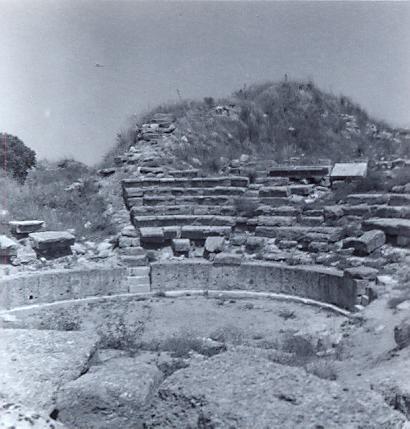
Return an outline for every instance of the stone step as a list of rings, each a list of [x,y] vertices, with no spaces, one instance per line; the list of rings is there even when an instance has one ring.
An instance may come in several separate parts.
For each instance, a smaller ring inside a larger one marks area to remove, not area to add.
[[[260,199],[260,203],[261,205],[265,205],[275,207],[283,206],[296,205],[303,204],[299,201],[291,198],[279,197],[263,197],[261,198]]]
[[[124,255],[120,257],[121,262],[125,265],[131,267],[146,266],[148,262],[146,255],[141,255],[137,256],[131,255]]]
[[[288,187],[286,186],[272,186],[268,187],[263,187],[259,189],[259,197],[263,198],[278,197],[282,197],[286,198],[290,196],[290,192]]]
[[[373,194],[369,193],[367,194],[351,194],[346,197],[346,201],[351,204],[370,204],[368,205],[375,204],[385,204],[388,202],[389,198],[388,194]]]
[[[198,176],[199,170],[195,169],[190,169],[188,170],[173,170],[168,172],[169,175],[176,178],[193,178]]]
[[[277,238],[282,240],[299,241],[305,240],[312,241],[323,241],[336,242],[342,238],[342,229],[335,227],[307,227],[301,226],[281,227],[257,226],[255,231],[255,235],[258,236],[270,238]]]
[[[309,196],[314,190],[314,185],[305,185],[302,184],[298,185],[289,185],[289,190],[291,195]]]
[[[147,227],[177,226],[184,226],[189,225],[198,226],[202,225],[223,226],[234,226],[236,222],[235,218],[231,216],[194,215],[173,215],[165,216],[167,215],[159,216],[136,216],[132,215],[132,222],[136,228]]]
[[[233,216],[237,213],[235,207],[231,205],[188,205],[157,205],[155,206],[136,206],[132,208],[132,214],[137,216],[146,215],[171,215],[175,214],[182,215],[214,215]]]
[[[370,218],[363,222],[362,226],[365,231],[374,230],[378,229],[383,231],[386,235],[388,241],[394,244],[401,246],[410,246],[410,219],[386,218]]]
[[[410,206],[410,194],[402,194],[396,193],[398,194],[388,194],[389,198],[388,203],[391,206]]]
[[[399,218],[410,219],[410,206],[391,206],[383,205],[381,206],[371,206],[371,212],[372,216],[382,218]]]
[[[136,247],[127,247],[119,248],[118,251],[119,255],[124,256],[138,256],[145,255],[145,253],[144,249],[140,246]]]
[[[321,178],[330,175],[330,166],[280,166],[276,167],[271,167],[269,170],[269,177],[278,177],[301,178],[308,178],[306,179],[315,178]]]
[[[202,226],[183,226],[181,229],[181,238],[185,238],[195,240],[204,240],[208,237],[215,236],[222,236],[229,237],[232,232],[232,228],[228,226],[222,226],[204,225]]]
[[[258,226],[290,226],[295,224],[296,222],[296,217],[288,216],[265,216],[263,215],[256,218],[251,219],[248,221],[248,225],[256,224]]]
[[[138,206],[148,206],[181,205],[196,205],[217,206],[224,205],[228,206],[232,206],[237,198],[238,197],[220,196],[181,196],[177,197],[171,196],[149,196],[139,199],[128,199],[127,204],[129,207]]]
[[[221,195],[232,196],[240,196],[248,189],[243,187],[223,186],[216,186],[214,187],[188,188],[180,187],[163,187],[141,188],[136,187],[134,188],[123,188],[123,195],[130,198],[134,197],[153,196],[217,196]]]
[[[147,178],[123,179],[122,184],[123,188],[136,188],[159,187],[173,187],[196,188],[213,187],[217,186],[230,187],[247,187],[249,184],[249,180],[247,177],[235,176],[222,176],[218,177],[192,178]]]
[[[324,217],[322,216],[303,216],[303,215],[298,217],[298,222],[300,225],[307,226],[322,226],[324,223]]]
[[[257,208],[256,213],[258,215],[284,216],[296,216],[301,213],[301,208],[293,206],[284,206],[274,207],[262,205]]]

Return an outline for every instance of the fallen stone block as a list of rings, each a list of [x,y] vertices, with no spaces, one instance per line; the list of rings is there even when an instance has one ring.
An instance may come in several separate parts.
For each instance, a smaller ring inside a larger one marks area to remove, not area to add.
[[[141,413],[149,404],[150,400],[163,379],[163,373],[154,365],[146,364],[136,359],[124,357],[110,360],[101,365],[91,367],[88,372],[75,380],[63,385],[57,394],[56,407],[59,411],[59,419],[71,427],[80,428],[113,428],[132,429],[142,427],[143,423]]]
[[[383,231],[379,230],[372,230],[366,232],[358,238],[348,238],[343,241],[343,248],[354,248],[354,254],[358,256],[366,256],[370,254],[375,250],[384,245],[386,241],[386,237]]]
[[[29,236],[32,247],[39,256],[47,258],[54,258],[72,254],[71,246],[75,243],[75,238],[72,234],[66,231],[47,231],[41,232],[30,233]]]
[[[205,242],[205,251],[208,253],[217,253],[222,252],[225,246],[225,239],[226,238],[217,236],[218,237],[208,237]]]
[[[28,220],[24,221],[10,221],[9,223],[10,229],[12,234],[20,238],[25,237],[32,233],[39,231],[44,225],[44,221],[36,220]]]
[[[189,252],[191,248],[190,240],[188,239],[173,239],[172,242],[172,248],[175,255],[180,255],[185,254],[185,255],[189,254]]]

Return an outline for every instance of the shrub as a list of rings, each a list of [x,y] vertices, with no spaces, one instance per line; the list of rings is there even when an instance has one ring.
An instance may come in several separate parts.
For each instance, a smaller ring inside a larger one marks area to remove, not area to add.
[[[26,146],[18,137],[4,133],[0,133],[0,168],[4,169],[9,174],[20,183],[24,183],[29,170],[36,164],[36,155],[34,151]]]

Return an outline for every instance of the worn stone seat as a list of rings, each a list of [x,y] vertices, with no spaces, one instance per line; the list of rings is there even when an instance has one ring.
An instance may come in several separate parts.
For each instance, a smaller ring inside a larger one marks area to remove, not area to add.
[[[219,176],[221,177],[191,178],[146,178],[124,179],[122,182],[123,188],[133,188],[162,187],[172,187],[195,188],[211,187],[220,186],[247,187],[249,183],[249,179],[246,177],[235,176],[227,177]]]
[[[375,193],[373,194],[370,193],[366,194],[351,194],[346,197],[347,203],[352,204],[386,204],[389,200],[389,195],[387,194],[379,193]]]
[[[168,172],[169,175],[176,178],[190,178],[197,177],[198,175],[199,170],[197,169],[190,169],[186,170],[173,170]]]
[[[342,238],[342,229],[337,227],[330,227],[318,226],[314,227],[300,226],[283,227],[259,226],[255,230],[255,235],[270,238],[277,238],[283,240],[299,241],[303,240],[336,242]]]
[[[391,193],[393,194],[388,194],[389,197],[388,204],[392,206],[410,206],[410,194],[398,194],[400,193],[395,194]]]
[[[292,216],[267,216],[261,215],[256,218],[250,219],[247,224],[255,224],[258,226],[290,226],[295,224],[296,222],[296,217]]]
[[[183,215],[183,214],[190,215],[211,215],[234,216],[236,212],[235,208],[231,205],[176,205],[136,206],[132,208],[132,213],[139,216],[154,215],[170,215],[174,214]]]
[[[383,231],[386,235],[387,240],[392,243],[401,246],[410,246],[410,219],[388,218],[371,218],[364,221],[362,225],[364,230],[368,231],[378,229]]]
[[[153,226],[172,226],[176,225],[180,226],[193,225],[231,226],[234,226],[236,222],[235,218],[231,216],[196,215],[169,215],[147,216],[137,216],[131,215],[133,225],[137,228]]]
[[[401,218],[410,219],[410,206],[390,206],[382,205],[380,206],[371,206],[371,210],[372,216],[382,218]]]
[[[263,187],[259,189],[259,196],[262,197],[282,197],[286,198],[289,197],[290,193],[289,188],[286,186],[269,186],[267,187]]]
[[[269,171],[269,176],[274,177],[304,178],[309,179],[315,179],[324,177],[329,176],[330,170],[330,166],[279,166],[275,167],[271,167]]]
[[[209,237],[216,236],[222,236],[229,237],[232,232],[232,227],[228,226],[200,225],[190,225],[186,226],[177,226],[155,227],[142,227],[138,229],[140,235],[142,246],[153,245],[162,246],[168,243],[170,244],[171,240],[182,238],[183,239],[200,240],[204,240]]]

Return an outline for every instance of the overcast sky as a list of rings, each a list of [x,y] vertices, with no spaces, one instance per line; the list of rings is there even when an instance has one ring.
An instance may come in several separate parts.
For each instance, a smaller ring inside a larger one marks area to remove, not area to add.
[[[410,3],[354,2],[184,2],[88,1],[0,0],[0,130],[17,135],[41,157],[53,159],[70,156],[90,164],[97,162],[114,142],[116,133],[125,125],[126,118],[163,102],[177,99],[177,89],[187,98],[228,95],[248,82],[281,79],[286,72],[290,78],[311,78],[321,87],[336,94],[344,93],[358,102],[374,115],[395,125],[410,126]],[[96,63],[104,64],[103,68],[94,67]]]

